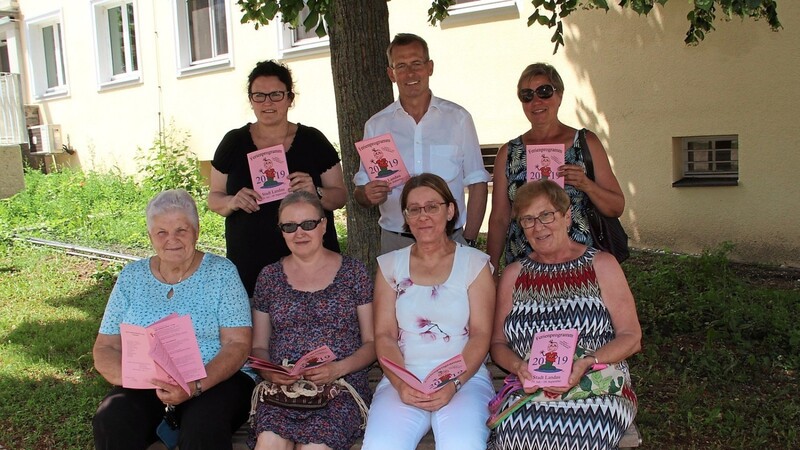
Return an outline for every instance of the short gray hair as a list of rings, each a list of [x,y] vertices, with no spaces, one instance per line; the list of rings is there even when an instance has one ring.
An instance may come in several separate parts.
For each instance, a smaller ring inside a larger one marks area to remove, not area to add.
[[[148,231],[150,231],[155,217],[165,213],[175,211],[183,213],[196,231],[199,231],[199,218],[196,203],[190,194],[185,189],[172,189],[163,191],[156,195],[148,204],[146,208],[146,222]]]
[[[320,218],[325,218],[325,213],[320,200],[316,194],[312,194],[306,191],[300,190],[302,191],[296,191],[289,194],[281,201],[278,212],[278,220],[280,224],[280,216],[283,210],[290,205],[302,203],[309,204],[317,210]]]

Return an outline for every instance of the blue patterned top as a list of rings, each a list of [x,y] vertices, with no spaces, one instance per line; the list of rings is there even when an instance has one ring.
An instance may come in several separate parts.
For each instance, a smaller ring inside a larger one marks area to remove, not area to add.
[[[120,274],[109,299],[100,327],[99,334],[120,335],[120,322],[141,326],[147,326],[174,312],[180,315],[190,314],[204,365],[214,358],[221,348],[219,328],[252,326],[249,300],[235,267],[229,260],[206,252],[195,274],[175,285],[165,284],[158,280],[150,270],[150,257],[127,264]],[[171,298],[166,298],[170,290],[175,291]]]

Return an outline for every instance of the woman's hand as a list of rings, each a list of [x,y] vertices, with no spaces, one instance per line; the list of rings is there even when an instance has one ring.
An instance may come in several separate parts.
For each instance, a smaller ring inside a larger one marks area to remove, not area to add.
[[[559,167],[557,171],[557,175],[564,178],[564,183],[571,185],[580,191],[585,192],[589,189],[592,182],[586,175],[583,168],[574,164],[566,164]]]
[[[301,378],[298,376],[290,376],[285,374],[281,374],[264,370],[258,370],[259,375],[264,379],[273,383],[280,385],[285,385],[287,386],[292,384]]]
[[[192,397],[184,391],[180,386],[156,379],[152,379],[151,381],[156,387],[156,393],[158,397],[164,404],[171,405],[177,405],[183,403]]]
[[[228,204],[228,208],[233,211],[240,210],[250,213],[256,212],[260,209],[258,202],[262,197],[253,189],[244,187],[237,192],[234,196],[230,197]]]
[[[404,382],[402,381],[398,381],[399,386],[395,386],[397,392],[402,402],[411,406],[430,411],[433,411],[428,408],[433,396],[424,393],[413,388]]]
[[[568,386],[548,387],[544,388],[545,391],[553,393],[562,394],[568,391],[578,384],[581,379],[591,367],[594,363],[594,358],[585,357],[574,361],[571,374],[568,380]]]
[[[528,363],[525,361],[520,359],[515,365],[511,371],[512,373],[516,375],[519,380],[523,385],[523,389],[526,393],[530,394],[540,389],[538,386],[525,387],[525,382],[532,379],[532,376],[528,370]]]
[[[291,192],[295,192],[303,190],[315,195],[317,195],[316,191],[316,187],[311,176],[307,173],[301,172],[292,172],[288,177],[290,181],[290,185],[289,189]]]
[[[430,412],[434,412],[447,405],[456,394],[456,384],[451,382],[446,385],[441,389],[429,395],[429,400],[423,403],[420,408]]]
[[[340,361],[334,361],[329,363],[306,370],[303,374],[303,378],[313,382],[318,385],[331,383],[337,379],[347,374],[341,369],[341,365]]]

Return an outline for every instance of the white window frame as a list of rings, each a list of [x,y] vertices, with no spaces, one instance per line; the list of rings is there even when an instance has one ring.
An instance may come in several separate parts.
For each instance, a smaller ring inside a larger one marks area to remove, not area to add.
[[[692,136],[678,138],[680,145],[680,179],[673,184],[673,186],[722,185],[738,185],[739,171],[739,135],[709,135],[707,136]],[[707,144],[709,148],[690,149],[692,143]],[[720,159],[722,152],[730,152],[730,159]],[[717,147],[721,142],[731,142],[731,146]],[[733,166],[721,168],[717,166]]]
[[[225,69],[233,66],[233,48],[231,16],[232,18],[231,0],[223,0],[226,14],[225,31],[227,42],[227,52],[216,54],[209,58],[192,62],[189,22],[188,0],[173,0],[176,38],[177,73],[179,77],[205,72]],[[214,37],[218,31],[212,29]],[[209,25],[214,26],[213,19]],[[212,39],[212,46],[216,40]]]
[[[278,48],[279,58],[285,58],[314,55],[329,52],[330,48],[329,36],[327,35],[321,38],[317,37],[298,39],[297,30],[286,24],[281,22],[278,28]],[[301,19],[298,26],[303,27],[302,23],[308,12],[307,5],[301,13]]]
[[[94,24],[94,38],[98,86],[99,90],[127,85],[141,82],[141,69],[142,59],[139,53],[140,47],[139,43],[140,35],[137,2],[133,0],[92,0],[91,5],[92,20]],[[123,33],[123,46],[125,47],[126,65],[129,69],[123,73],[114,75],[113,70],[112,51],[110,41],[108,10],[113,8],[120,7],[123,13],[123,21],[127,24],[127,4],[132,4],[133,8],[134,31],[135,35],[134,42],[130,42],[129,33]],[[136,50],[137,69],[132,69],[133,50]]]
[[[44,14],[26,21],[26,31],[29,51],[28,58],[30,73],[32,96],[37,99],[45,99],[69,95],[68,69],[64,32],[63,16],[61,9]],[[54,35],[58,42],[54,49],[56,61],[56,75],[58,79],[58,84],[52,87],[48,86],[43,31],[47,27],[52,26],[59,32]]]
[[[454,4],[448,8],[449,18],[458,20],[464,18],[489,17],[509,11],[518,11],[517,0],[474,0],[461,4]]]

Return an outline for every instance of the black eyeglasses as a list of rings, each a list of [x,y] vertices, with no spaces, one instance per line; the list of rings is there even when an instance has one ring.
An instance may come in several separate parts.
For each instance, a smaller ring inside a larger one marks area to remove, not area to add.
[[[520,217],[518,221],[521,227],[526,229],[531,228],[535,226],[537,219],[542,225],[548,224],[554,222],[555,218],[555,211],[543,211],[540,215],[535,217],[529,215]]]
[[[280,223],[279,227],[283,233],[292,233],[296,232],[299,227],[306,231],[310,231],[316,228],[325,218],[321,218],[316,220],[306,220],[298,224],[293,222],[284,223]]]
[[[249,97],[251,101],[258,103],[264,103],[268,97],[272,102],[278,102],[284,99],[286,95],[290,91],[273,91],[268,93],[258,92],[251,92],[248,97]]]
[[[545,84],[540,86],[535,89],[521,89],[518,93],[518,97],[522,103],[530,103],[536,95],[541,99],[546,99],[551,98],[554,94],[556,90],[553,86],[549,84]]]

